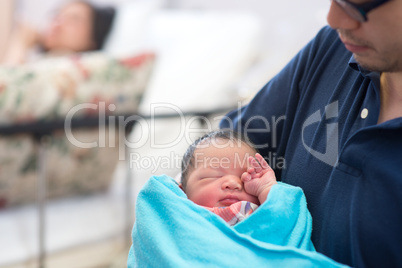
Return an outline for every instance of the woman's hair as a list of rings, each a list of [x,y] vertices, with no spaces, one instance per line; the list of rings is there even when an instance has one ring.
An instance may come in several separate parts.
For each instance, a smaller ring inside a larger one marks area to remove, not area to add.
[[[199,145],[205,142],[208,142],[218,140],[218,139],[231,141],[234,142],[240,142],[254,149],[254,145],[250,141],[246,139],[246,137],[236,132],[231,129],[222,129],[214,131],[208,133],[194,141],[188,148],[185,153],[182,160],[181,169],[181,181],[182,189],[185,191],[189,174],[191,173],[195,165],[194,160],[194,153],[198,146]]]
[[[86,5],[91,9],[92,13],[92,35],[91,37],[94,43],[94,50],[100,50],[103,46],[112,27],[116,12],[115,8],[111,7],[100,7],[86,0],[77,0],[74,2],[82,3]]]

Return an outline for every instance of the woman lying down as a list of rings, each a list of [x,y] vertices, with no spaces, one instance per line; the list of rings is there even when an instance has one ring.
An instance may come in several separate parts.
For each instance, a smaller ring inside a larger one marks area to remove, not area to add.
[[[300,188],[277,182],[274,173],[265,160],[252,146],[237,134],[229,130],[219,130],[208,134],[195,141],[188,149],[183,158],[182,165],[182,180],[179,186],[172,178],[165,176],[156,176],[151,178],[138,195],[136,207],[136,220],[132,233],[133,243],[128,258],[128,267],[208,267],[301,267],[344,267],[316,251],[310,239],[312,222],[306,204],[305,196]]]

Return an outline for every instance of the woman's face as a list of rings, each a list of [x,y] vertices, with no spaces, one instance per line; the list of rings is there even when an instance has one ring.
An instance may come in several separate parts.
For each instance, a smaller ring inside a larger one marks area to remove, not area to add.
[[[84,3],[74,2],[63,7],[52,20],[43,37],[43,44],[45,48],[50,51],[70,51],[77,52],[90,50],[94,48],[94,43],[92,37],[92,11],[90,7]]]

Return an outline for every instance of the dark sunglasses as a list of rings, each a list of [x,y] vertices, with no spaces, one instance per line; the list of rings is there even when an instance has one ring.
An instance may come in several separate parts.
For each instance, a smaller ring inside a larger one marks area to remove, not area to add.
[[[334,0],[344,11],[354,19],[360,22],[366,22],[367,20],[367,13],[376,8],[389,1],[390,0],[380,0],[368,2],[360,4],[356,4],[347,0]]]

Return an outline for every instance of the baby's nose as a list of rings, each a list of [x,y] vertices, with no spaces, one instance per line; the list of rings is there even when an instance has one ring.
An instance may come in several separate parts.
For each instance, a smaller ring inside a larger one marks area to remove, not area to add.
[[[241,191],[243,188],[243,184],[240,178],[240,177],[229,175],[231,176],[226,176],[223,178],[222,187],[223,190],[237,190]]]

